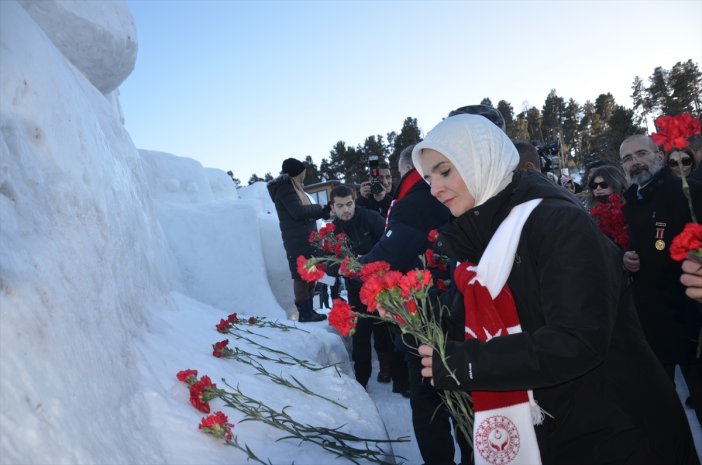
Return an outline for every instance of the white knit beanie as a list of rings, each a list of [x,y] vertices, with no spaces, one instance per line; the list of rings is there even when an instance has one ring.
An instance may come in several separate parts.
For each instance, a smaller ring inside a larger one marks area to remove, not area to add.
[[[517,150],[511,140],[496,126],[483,116],[464,114],[459,114],[445,119],[430,131],[422,142],[418,143],[413,149],[412,158],[414,165],[421,175],[424,176],[420,162],[422,149],[432,149],[441,153],[455,166],[471,194],[475,199],[475,206],[479,206],[505,188],[511,181],[513,171],[518,167],[519,157]]]

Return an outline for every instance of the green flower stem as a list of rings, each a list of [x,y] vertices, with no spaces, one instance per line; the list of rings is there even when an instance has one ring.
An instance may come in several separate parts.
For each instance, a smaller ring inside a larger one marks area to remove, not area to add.
[[[688,202],[688,207],[690,211],[692,222],[697,223],[695,212],[693,207],[692,200],[690,192],[690,188],[686,178],[684,174],[684,169],[682,163],[682,158],[678,158],[677,163],[680,170],[682,184],[682,190]]]
[[[297,365],[296,361],[288,360],[284,360],[281,358],[277,358],[269,357],[262,353],[254,354],[246,351],[237,347],[232,348],[234,349],[230,349],[223,354],[221,358],[230,358],[248,364],[255,358],[266,361],[270,361],[279,364],[291,366]],[[315,368],[315,372],[320,368]]]
[[[234,388],[223,379],[221,381],[235,392],[231,392],[221,389],[217,389],[217,396],[223,400],[228,407],[235,409],[244,414],[244,419],[240,421],[258,421],[286,432],[289,434],[278,440],[294,439],[314,444],[329,452],[333,453],[338,457],[342,457],[356,464],[360,464],[359,460],[365,460],[384,465],[392,465],[383,459],[387,453],[380,448],[379,444],[388,443],[407,442],[409,438],[403,437],[395,440],[362,438],[340,431],[340,427],[335,428],[317,427],[300,423],[296,421],[286,413],[287,406],[280,412],[269,407],[262,402],[245,395],[238,387]],[[362,443],[366,447],[359,447],[349,443]]]
[[[304,332],[309,334],[309,331],[303,329],[296,326],[292,326],[281,323],[278,321],[269,321],[264,317],[255,317],[256,321],[253,325],[261,328],[268,327],[280,330],[286,332],[292,330],[296,330]],[[250,324],[245,320],[240,320],[245,324]]]
[[[227,332],[239,340],[243,340],[251,344],[256,347],[272,353],[278,354],[285,359],[292,361],[296,364],[313,371],[319,371],[331,367],[335,368],[336,372],[340,377],[340,373],[338,367],[338,363],[322,366],[317,365],[312,362],[292,356],[282,351],[265,346],[249,338],[231,330]]]
[[[456,427],[463,436],[467,443],[473,446],[472,435],[473,437],[473,425],[474,413],[472,407],[472,399],[471,395],[463,391],[457,391],[441,390],[439,393],[442,400],[450,414],[456,423]]]
[[[272,465],[271,461],[263,462],[245,443],[244,446],[239,445],[236,438],[232,441],[226,441],[226,444],[234,447],[242,451],[247,455],[247,461],[252,460],[259,463],[263,465]]]
[[[258,373],[269,378],[276,384],[298,390],[308,395],[318,397],[336,405],[346,410],[349,408],[329,398],[316,393],[310,390],[291,374],[291,378],[294,380],[294,384],[283,376],[271,373],[261,364],[253,360],[248,363],[258,371]]]
[[[373,318],[399,325],[402,332],[416,338],[420,343],[431,347],[438,355],[447,372],[456,384],[460,386],[454,370],[449,369],[446,351],[446,336],[439,323],[432,318],[432,306],[425,293],[419,297],[420,301],[419,309],[429,309],[425,311],[420,310],[414,315],[410,314],[399,298],[389,300],[388,305],[389,313],[384,317],[364,313],[359,315],[360,317]],[[472,398],[467,392],[456,390],[440,390],[439,394],[450,415],[454,418],[457,427],[468,443],[472,445],[472,439],[474,412],[472,406]],[[400,324],[392,315],[399,314],[407,324]],[[440,322],[444,310],[442,307],[438,319]]]

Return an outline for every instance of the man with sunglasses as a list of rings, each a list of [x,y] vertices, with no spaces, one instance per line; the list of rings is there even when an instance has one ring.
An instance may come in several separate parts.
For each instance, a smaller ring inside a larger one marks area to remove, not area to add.
[[[673,381],[675,365],[680,365],[693,400],[698,418],[702,420],[702,378],[699,359],[694,356],[701,323],[696,302],[686,296],[684,287],[680,281],[681,271],[680,264],[672,260],[669,250],[670,242],[692,220],[686,197],[683,193],[681,180],[673,175],[670,169],[664,168],[664,156],[649,136],[635,135],[624,140],[620,148],[621,165],[631,186],[624,192],[625,203],[623,210],[629,228],[630,246],[623,256],[624,267],[631,272],[634,299],[642,326],[651,347]],[[690,192],[697,219],[702,218],[702,186],[697,180],[689,179]]]

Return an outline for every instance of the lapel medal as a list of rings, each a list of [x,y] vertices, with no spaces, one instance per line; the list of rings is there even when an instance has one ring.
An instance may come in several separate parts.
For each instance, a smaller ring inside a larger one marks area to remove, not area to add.
[[[656,240],[654,244],[655,248],[659,251],[665,250],[665,241],[663,240],[666,223],[661,223],[657,222],[655,223],[656,229]]]

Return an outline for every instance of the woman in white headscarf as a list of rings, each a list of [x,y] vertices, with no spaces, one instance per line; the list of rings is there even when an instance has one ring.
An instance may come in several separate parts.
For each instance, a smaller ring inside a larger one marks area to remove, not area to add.
[[[446,343],[448,369],[455,373],[457,383],[429,346],[421,346],[423,373],[437,388],[471,391],[475,406],[474,450],[476,463],[552,463],[556,464],[651,463],[698,463],[685,415],[673,387],[645,341],[623,271],[618,249],[602,235],[575,198],[537,172],[516,171],[519,155],[506,135],[481,116],[459,115],[442,120],[413,150],[413,162],[430,186],[432,194],[450,209],[456,220],[442,231],[437,242],[443,252],[459,261],[453,280],[461,294],[455,303],[464,310],[466,341]]]

